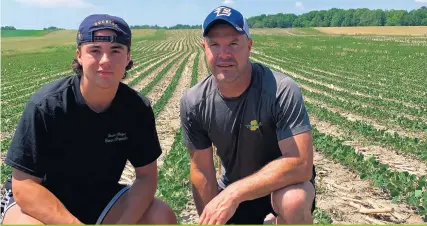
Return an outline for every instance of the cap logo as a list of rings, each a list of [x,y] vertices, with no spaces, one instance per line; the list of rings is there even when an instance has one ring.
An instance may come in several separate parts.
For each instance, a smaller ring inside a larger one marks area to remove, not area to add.
[[[94,23],[95,27],[96,26],[103,24],[110,24],[116,27],[117,27],[117,25],[114,21],[110,20],[100,20]]]
[[[219,7],[214,10],[214,11],[217,15],[218,16],[230,16],[231,14],[231,9],[226,7]]]

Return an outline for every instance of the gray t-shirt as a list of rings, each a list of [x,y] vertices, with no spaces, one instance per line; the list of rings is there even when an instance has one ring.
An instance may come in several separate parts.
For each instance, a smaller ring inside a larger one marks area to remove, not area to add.
[[[254,173],[271,161],[282,155],[277,141],[311,130],[308,114],[304,105],[301,90],[294,80],[285,74],[273,71],[261,64],[252,63],[252,77],[250,86],[241,96],[234,98],[224,98],[219,91],[215,79],[211,74],[186,92],[181,100],[180,113],[184,144],[191,149],[205,149],[214,144],[217,148],[217,152],[222,162],[223,174],[219,186],[223,188],[236,181]]]

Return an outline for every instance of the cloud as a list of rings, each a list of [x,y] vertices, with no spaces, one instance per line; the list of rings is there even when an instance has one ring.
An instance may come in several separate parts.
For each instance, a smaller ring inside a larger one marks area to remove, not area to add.
[[[302,2],[296,2],[295,5],[296,8],[300,9],[304,9],[304,6]]]
[[[225,5],[230,5],[234,3],[234,1],[232,0],[225,0],[221,3]]]
[[[95,6],[85,0],[14,0],[17,2],[21,4],[23,4],[31,6],[36,6],[44,8],[60,8],[64,7],[75,8],[90,8]]]
[[[416,3],[427,3],[427,0],[415,0]]]

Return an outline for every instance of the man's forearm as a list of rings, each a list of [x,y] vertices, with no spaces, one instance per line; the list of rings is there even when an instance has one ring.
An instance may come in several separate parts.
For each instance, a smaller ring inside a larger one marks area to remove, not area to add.
[[[192,187],[193,195],[196,207],[199,215],[201,215],[205,206],[218,194],[218,184],[216,180],[215,171],[211,172],[206,172],[204,173],[196,169],[192,168],[190,172]]]
[[[123,214],[120,218],[117,224],[136,224],[140,219],[146,211],[153,200],[157,186],[155,186],[158,182],[150,178],[137,178],[130,189],[128,190],[126,195],[125,204],[126,208],[124,210]]]
[[[56,197],[47,189],[41,185],[33,182],[17,182],[15,183],[19,183],[19,188],[14,190],[14,197],[16,202],[23,212],[32,217],[40,221],[45,224],[82,224],[79,220],[68,211],[57,197]]]
[[[259,171],[249,176],[234,183],[227,187],[232,193],[232,198],[234,198],[240,202],[247,200],[251,200],[268,195],[269,194],[278,189],[294,184],[300,183],[311,179],[312,173],[312,165],[302,161],[298,158],[288,157],[282,157],[271,162],[264,167]]]

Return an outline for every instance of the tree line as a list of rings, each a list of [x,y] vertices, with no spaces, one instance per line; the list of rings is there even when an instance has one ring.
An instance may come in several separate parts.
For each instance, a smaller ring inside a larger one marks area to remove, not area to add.
[[[347,10],[334,8],[327,10],[317,10],[299,15],[278,13],[279,14],[267,15],[263,14],[259,16],[250,17],[247,20],[249,27],[254,28],[279,28],[302,27],[340,27],[363,26],[427,26],[427,7],[424,6],[418,9],[409,11],[403,10],[383,10],[379,9],[375,10],[371,10],[366,8],[350,9]]]
[[[247,18],[248,25],[252,28],[280,28],[303,27],[341,27],[364,26],[427,26],[427,6],[423,6],[420,8],[409,11],[403,10],[380,10],[382,9],[371,10],[367,8],[349,9],[342,9],[334,8],[327,10],[315,10],[299,15],[286,13],[288,14],[281,13],[269,15],[264,14],[257,16]],[[178,24],[172,27],[153,25],[132,25],[130,29],[201,29],[202,25],[192,25]],[[16,30],[16,28],[12,26],[2,26],[0,30]],[[56,30],[62,28],[50,27],[48,28],[44,28],[44,30]]]
[[[177,25],[169,27],[165,26],[151,25],[130,25],[131,29],[201,29],[201,25],[191,25],[177,24]]]
[[[18,30],[13,26],[1,26],[1,30]],[[49,26],[51,27],[43,28],[43,30],[64,30],[63,28],[59,28],[54,26]]]

